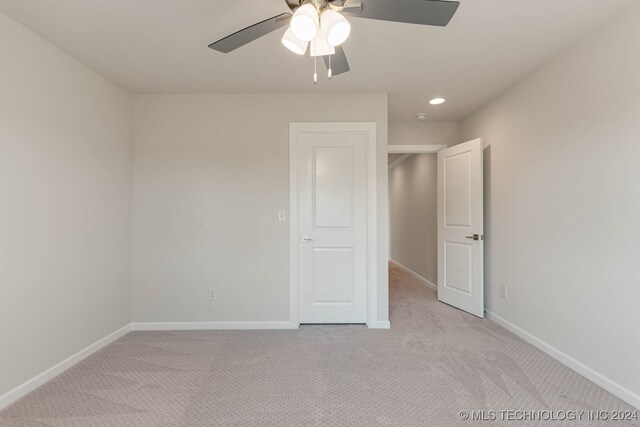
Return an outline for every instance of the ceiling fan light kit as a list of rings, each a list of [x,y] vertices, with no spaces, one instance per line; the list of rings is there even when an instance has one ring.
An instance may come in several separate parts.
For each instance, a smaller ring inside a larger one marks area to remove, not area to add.
[[[330,80],[333,76],[333,71],[331,67],[331,56],[335,54],[335,47],[339,46],[346,41],[351,31],[351,25],[343,15],[329,7],[329,3],[325,0],[308,0],[297,9],[291,19],[289,27],[282,40],[283,45],[293,52],[298,54],[306,52],[307,44],[310,43],[310,56],[314,58],[314,72],[313,81],[317,84],[317,56],[329,57],[327,75]]]
[[[345,73],[350,70],[342,45],[348,38],[351,32],[351,25],[344,15],[377,20],[443,27],[449,24],[459,5],[459,1],[437,0],[285,0],[292,13],[283,13],[250,26],[212,43],[209,47],[223,53],[228,53],[271,32],[288,25],[287,29],[281,41],[286,48],[298,55],[303,55],[309,50],[310,56],[314,58],[314,83],[317,83],[317,57],[321,55],[327,68],[329,80],[333,76]]]
[[[321,37],[317,37],[310,42],[311,47],[310,52],[310,56],[313,57],[332,55],[335,54],[335,47],[329,44],[325,39]]]

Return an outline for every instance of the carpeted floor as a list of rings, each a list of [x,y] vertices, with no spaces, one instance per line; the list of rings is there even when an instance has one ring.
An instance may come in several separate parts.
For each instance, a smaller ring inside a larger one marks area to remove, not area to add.
[[[390,289],[392,330],[369,330],[363,326],[304,326],[294,331],[133,332],[123,337],[0,413],[0,426],[368,426],[429,426],[474,425],[478,422],[461,420],[459,413],[463,410],[574,410],[579,411],[633,409],[605,391],[488,320],[480,320],[436,301],[434,292],[397,269],[392,269]],[[580,422],[534,422],[527,425],[591,425],[584,420]],[[519,422],[500,421],[501,415],[496,411],[497,421],[481,423],[519,426]]]

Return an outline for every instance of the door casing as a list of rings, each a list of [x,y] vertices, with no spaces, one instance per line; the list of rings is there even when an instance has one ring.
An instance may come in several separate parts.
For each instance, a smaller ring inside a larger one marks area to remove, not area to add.
[[[290,291],[290,322],[294,328],[300,325],[300,235],[299,188],[300,184],[298,138],[299,134],[305,132],[366,132],[368,136],[366,150],[367,202],[366,225],[366,322],[369,327],[376,322],[377,316],[377,206],[376,122],[296,122],[290,124]]]

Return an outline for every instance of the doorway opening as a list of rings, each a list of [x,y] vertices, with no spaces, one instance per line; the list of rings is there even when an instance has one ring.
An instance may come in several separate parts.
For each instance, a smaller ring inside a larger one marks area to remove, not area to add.
[[[414,146],[389,146],[388,161],[390,248],[389,284],[390,288],[390,319],[393,323],[394,301],[398,295],[407,297],[416,286],[429,289],[430,297],[480,317],[484,317],[483,250],[484,237],[483,229],[482,140],[478,139],[450,147],[430,145]]]
[[[390,146],[388,157],[389,219],[389,273],[390,319],[393,323],[395,309],[400,303],[399,298],[416,299],[415,295],[424,294],[424,298],[433,300],[437,298],[438,269],[437,264],[437,151],[447,147],[446,146],[430,146],[421,150],[411,147],[398,147]]]

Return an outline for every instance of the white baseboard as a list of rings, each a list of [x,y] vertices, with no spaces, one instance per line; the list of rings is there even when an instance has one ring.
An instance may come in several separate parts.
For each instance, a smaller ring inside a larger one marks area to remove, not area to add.
[[[0,410],[8,406],[65,371],[97,351],[110,344],[119,338],[127,334],[131,330],[130,325],[127,325],[106,336],[50,368],[27,381],[4,394],[0,398]]]
[[[131,325],[133,331],[170,331],[193,330],[257,330],[280,329],[297,329],[299,325],[289,321],[250,321],[248,322],[238,321],[236,322],[134,322]]]
[[[376,320],[377,321],[372,321],[367,323],[368,328],[373,329],[390,329],[391,325],[390,326],[390,321],[386,321]]]
[[[297,329],[300,325],[287,321],[266,321],[262,322],[135,322],[131,324],[131,331],[170,331],[193,330],[242,330]],[[390,321],[373,321],[366,324],[370,329],[390,329]]]
[[[391,259],[388,261],[408,274],[412,276],[426,286],[427,286],[437,291],[437,285],[426,279],[402,264],[394,260]]]
[[[565,353],[538,338],[503,318],[489,311],[486,311],[487,318],[495,322],[545,353],[609,392],[634,407],[640,409],[640,396],[573,358]]]

